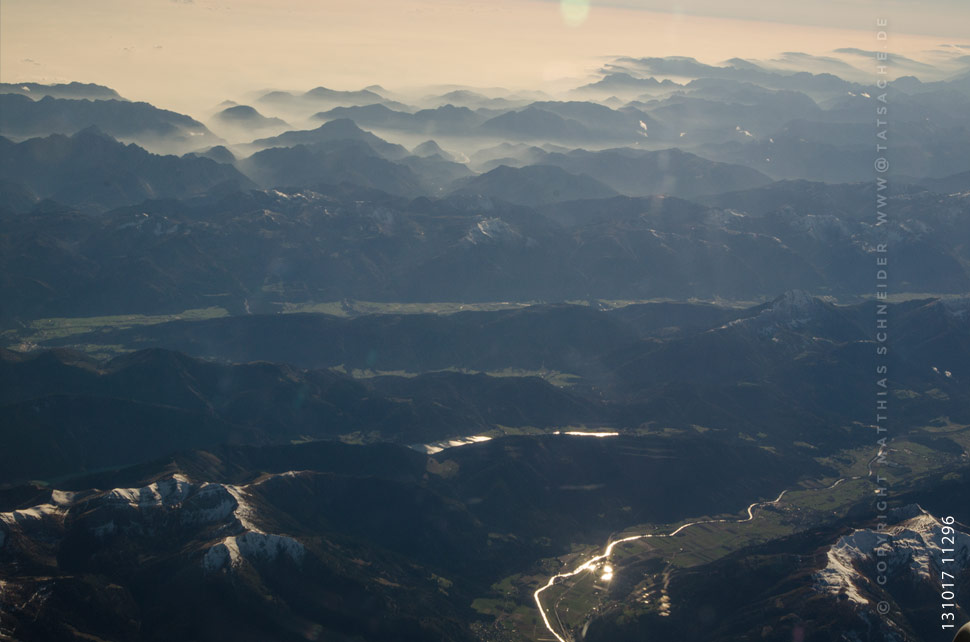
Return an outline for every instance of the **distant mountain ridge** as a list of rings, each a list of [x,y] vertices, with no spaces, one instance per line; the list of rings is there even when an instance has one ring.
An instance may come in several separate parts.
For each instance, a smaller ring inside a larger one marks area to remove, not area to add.
[[[266,117],[261,114],[253,107],[246,105],[235,105],[226,108],[216,114],[213,118],[218,121],[226,125],[240,127],[245,127],[253,129],[263,129],[271,127],[288,127],[287,123],[281,119],[273,117]]]
[[[407,109],[407,106],[393,100],[388,99],[376,91],[376,87],[367,88],[355,91],[335,90],[320,86],[309,90],[301,94],[278,90],[267,92],[257,99],[257,103],[291,109],[311,110],[315,108],[318,110],[321,105],[344,106],[366,105],[380,103],[394,109]]]
[[[349,140],[355,140],[364,142],[382,157],[392,160],[398,160],[406,157],[410,154],[403,146],[387,142],[371,133],[360,128],[354,121],[344,118],[329,121],[314,130],[293,130],[285,132],[277,136],[254,140],[252,145],[258,148],[283,147]]]
[[[334,5],[311,43],[295,32],[260,34],[224,53],[275,84],[249,92],[173,36],[196,34],[209,49],[234,44],[205,27],[258,17],[248,7],[195,6],[174,10],[193,25],[149,41],[94,43],[140,77],[123,88],[198,108],[201,119],[123,98],[110,87],[80,83],[0,83],[0,640],[70,642],[537,642],[930,642],[943,614],[965,619],[970,610],[970,154],[970,51],[952,43],[884,60],[889,75],[871,73],[879,52],[846,47],[813,54],[789,50],[764,59],[606,56],[562,79],[555,63],[529,88],[397,84],[436,71],[413,64],[429,46],[449,69],[471,54],[490,78],[533,72],[543,61],[512,54],[557,49],[541,30],[523,44],[489,32],[484,47],[450,33],[422,40],[406,21],[433,27],[454,12],[410,6],[360,21]],[[31,78],[56,77],[59,67],[39,40],[7,61]],[[342,83],[368,68],[394,88],[277,90],[316,72],[307,85]],[[547,1],[553,26],[583,54],[604,22],[600,5],[580,30],[562,25]],[[286,69],[267,67],[271,35],[292,53]],[[501,8],[476,4],[477,28],[502,20]],[[305,31],[303,5],[276,18]],[[885,137],[890,168],[883,174],[872,147]],[[952,569],[952,600],[941,592],[939,571]],[[748,51],[780,40],[777,22]],[[167,59],[192,66],[156,74]]]
[[[125,145],[95,128],[87,128],[69,137],[57,134],[16,143],[0,137],[0,178],[25,185],[40,198],[48,198],[84,209],[98,211],[155,198],[184,198],[205,193],[214,188],[230,190],[251,187],[252,183],[232,167],[207,158],[164,156],[152,154],[135,145]]]
[[[349,185],[325,185],[325,180],[385,181],[384,187],[427,194],[428,187],[416,168],[382,159],[363,142],[265,150],[254,157],[267,172],[261,179],[274,188],[241,193],[237,170],[207,159],[159,157],[98,139],[87,154],[103,147],[120,160],[132,154],[148,173],[167,167],[157,189],[183,190],[200,196],[179,202],[141,201],[145,189],[127,164],[108,173],[109,184],[84,182],[78,187],[76,162],[41,168],[45,183],[30,188],[23,174],[39,171],[30,161],[6,166],[0,177],[29,187],[0,192],[32,207],[31,195],[43,197],[60,190],[75,203],[134,202],[97,220],[72,215],[69,208],[50,204],[28,216],[0,217],[0,226],[17,252],[1,253],[3,314],[24,320],[53,316],[176,312],[218,304],[230,310],[280,311],[286,303],[337,301],[347,298],[375,301],[549,301],[693,296],[744,299],[792,289],[849,298],[869,291],[870,250],[884,233],[859,216],[871,187],[795,183],[774,185],[712,199],[717,205],[708,207],[673,197],[623,197],[559,202],[532,208],[474,194],[456,194],[441,198],[396,196]],[[963,239],[970,221],[956,214],[970,197],[917,190],[890,197],[896,216],[891,223],[902,286],[911,291],[965,292],[970,285]],[[212,173],[209,181],[171,180],[172,167],[196,167]],[[297,177],[322,181],[312,189],[285,185]],[[818,203],[841,202],[845,210],[820,215]],[[75,149],[68,138],[30,143]],[[30,145],[8,143],[7,149],[25,155]],[[18,263],[16,256],[45,257]],[[218,187],[226,179],[236,179],[235,186]]]
[[[82,83],[78,82],[47,84],[28,82],[24,83],[0,83],[0,94],[19,94],[28,96],[36,100],[48,96],[55,98],[101,100],[124,100],[115,90],[105,86],[91,83]]]
[[[220,142],[203,124],[188,116],[159,108],[144,102],[132,102],[115,99],[105,100],[82,100],[58,98],[47,96],[36,101],[24,95],[0,94],[0,135],[24,138],[54,134],[72,135],[90,127],[96,127],[113,137],[137,142],[142,145],[169,151],[187,151]]]
[[[607,198],[618,194],[614,190],[600,182],[584,174],[580,175],[572,174],[554,165],[532,165],[520,168],[511,168],[503,165],[484,174],[460,180],[453,184],[455,194],[480,194],[528,206],[583,199]]]

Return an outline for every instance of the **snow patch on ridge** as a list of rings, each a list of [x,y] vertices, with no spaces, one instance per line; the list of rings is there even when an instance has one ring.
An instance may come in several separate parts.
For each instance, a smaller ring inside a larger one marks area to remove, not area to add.
[[[305,554],[305,547],[297,540],[289,536],[266,533],[255,524],[253,520],[257,513],[246,497],[247,491],[245,486],[227,485],[223,487],[235,501],[234,516],[245,532],[241,534],[226,537],[208,549],[203,557],[202,566],[207,573],[237,566],[244,560],[271,560],[281,556],[286,556],[296,563],[302,562]],[[295,477],[298,473],[289,471],[272,477]],[[268,480],[268,478],[255,483],[260,484]]]
[[[134,508],[163,507],[173,507],[182,503],[196,487],[187,477],[174,473],[171,477],[157,481],[145,487],[139,488],[117,488],[110,491],[105,497],[106,501],[118,504],[126,504]]]
[[[233,512],[236,518],[245,529],[256,533],[262,533],[262,531],[256,526],[252,520],[256,513],[244,496],[244,488],[242,487],[225,485],[225,490],[235,499],[236,507]]]
[[[302,562],[305,554],[305,547],[299,542],[291,537],[260,532],[247,532],[240,535],[226,537],[220,542],[210,547],[206,552],[203,558],[203,567],[206,572],[214,572],[227,567],[232,568],[238,566],[244,559],[251,560],[256,559],[271,560],[284,555],[297,563]]]
[[[891,575],[905,569],[920,580],[929,582],[938,576],[943,555],[937,535],[942,524],[933,516],[915,505],[900,509],[904,520],[880,532],[870,529],[859,529],[840,538],[827,552],[827,566],[815,574],[815,587],[817,591],[836,596],[844,594],[849,601],[861,606],[868,606],[873,601],[865,596],[874,583],[858,566],[866,562],[885,561],[888,567],[886,574]],[[954,551],[945,556],[954,558],[959,565],[965,565],[970,558],[970,535],[956,530]]]
[[[140,488],[115,488],[94,496],[66,491],[53,490],[49,502],[0,514],[0,547],[4,546],[13,534],[24,528],[35,528],[49,518],[63,519],[76,506],[85,514],[85,522],[96,537],[104,537],[119,531],[138,534],[154,533],[155,524],[163,524],[165,528],[189,525],[213,525],[217,530],[211,533],[221,538],[204,550],[202,562],[204,570],[211,571],[238,566],[244,560],[272,560],[284,556],[299,564],[305,556],[305,547],[293,537],[266,532],[257,526],[258,512],[250,499],[249,487],[280,477],[292,478],[303,473],[291,471],[267,476],[252,484],[241,486],[208,482],[195,482],[177,473]]]
[[[61,513],[63,509],[53,504],[40,504],[29,508],[21,509],[3,513],[0,513],[0,520],[11,526],[14,526],[33,521],[42,520],[44,517],[57,515]]]
[[[738,319],[728,323],[720,328],[736,326],[749,328],[762,336],[768,336],[782,328],[798,329],[805,326],[815,319],[825,308],[825,304],[807,292],[798,289],[788,291],[783,294],[764,307],[757,316]]]
[[[54,523],[60,523],[69,508],[65,503],[68,494],[55,491],[51,499],[52,503],[39,504],[32,507],[0,513],[0,549],[4,546],[8,538],[15,533],[20,533],[25,530],[32,531],[38,528],[43,529],[50,525],[49,520],[58,520]]]
[[[179,516],[183,523],[216,523],[232,520],[225,526],[243,532],[224,537],[205,551],[201,562],[206,573],[236,567],[245,560],[271,560],[284,555],[299,564],[305,555],[305,547],[292,537],[264,532],[256,523],[257,511],[249,500],[248,486],[213,483],[195,483],[181,475],[177,474],[140,489],[113,489],[107,496],[116,503],[140,511],[149,509],[179,510]],[[116,529],[112,520],[98,527],[97,534],[102,535]],[[275,477],[292,477],[298,474],[291,471],[259,480],[256,485]]]

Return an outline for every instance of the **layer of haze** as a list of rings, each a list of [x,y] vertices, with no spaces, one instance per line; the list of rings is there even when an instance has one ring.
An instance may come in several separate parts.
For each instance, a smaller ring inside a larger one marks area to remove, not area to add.
[[[237,98],[250,90],[270,88],[304,90],[320,85],[341,89],[356,89],[375,83],[391,88],[445,83],[542,89],[576,86],[609,57],[687,55],[714,64],[731,57],[766,59],[784,50],[826,55],[838,48],[876,49],[875,20],[890,10],[891,51],[932,57],[937,46],[957,39],[954,25],[966,24],[967,3],[939,0],[909,9],[897,2],[864,2],[776,3],[768,13],[760,14],[754,3],[730,3],[738,18],[723,18],[727,5],[713,2],[673,3],[626,0],[590,4],[584,0],[372,0],[353,2],[298,0],[87,0],[2,0],[0,11],[0,78],[6,82],[60,82],[74,80],[109,85],[127,97],[182,111],[209,110],[223,98]]]

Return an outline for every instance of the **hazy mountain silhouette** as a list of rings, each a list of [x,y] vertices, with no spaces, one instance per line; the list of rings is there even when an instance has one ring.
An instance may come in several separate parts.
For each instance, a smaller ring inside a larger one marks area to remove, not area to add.
[[[227,108],[217,113],[213,118],[217,121],[227,126],[242,127],[249,129],[260,129],[282,127],[288,127],[286,122],[278,118],[272,118],[264,116],[251,106],[245,105],[235,105]]]
[[[338,107],[328,111],[314,114],[313,119],[320,120],[351,119],[360,126],[381,129],[402,130],[412,133],[431,135],[439,134],[456,135],[464,135],[469,133],[487,118],[465,107],[458,107],[447,105],[417,111],[413,113],[394,111],[380,104],[359,107]]]
[[[667,194],[684,197],[718,193],[733,189],[756,187],[772,182],[767,176],[740,165],[713,162],[690,153],[675,148],[652,152],[620,148],[598,151],[575,150],[568,153],[554,153],[543,156],[539,162],[546,165],[555,165],[569,172],[587,174],[621,193],[636,196],[655,194]]]
[[[875,639],[924,642],[939,623],[940,516],[952,515],[956,617],[968,611],[970,549],[967,464],[970,354],[970,76],[961,46],[942,44],[919,58],[887,54],[886,86],[871,74],[877,51],[849,48],[709,63],[690,57],[600,57],[600,70],[521,89],[459,85],[404,87],[394,73],[435,75],[404,54],[381,71],[395,89],[268,91],[214,97],[150,90],[175,105],[198,101],[220,139],[192,117],[124,99],[107,86],[84,84],[0,84],[0,627],[2,639],[401,642],[522,642],[528,639],[697,641]],[[892,479],[889,510],[874,514],[871,489],[881,474]],[[886,137],[889,187],[882,187],[872,145]],[[345,82],[362,63],[347,49],[348,66],[323,82]],[[886,441],[874,429],[885,398],[892,418]],[[37,73],[54,74],[56,62],[38,57]],[[280,82],[305,72],[299,64],[278,74]],[[873,297],[883,281],[890,299]]]
[[[455,194],[477,194],[497,198],[524,205],[537,205],[565,201],[584,199],[605,198],[616,195],[616,192],[602,183],[586,175],[575,175],[552,165],[534,165],[521,168],[511,168],[503,165],[484,174],[462,180],[453,184]]]
[[[157,108],[147,103],[118,100],[80,100],[56,98],[48,96],[35,101],[26,96],[11,94],[0,94],[0,134],[22,138],[58,134],[72,135],[89,127],[96,127],[114,137],[165,151],[187,151],[218,142],[217,138],[201,123],[183,114]]]
[[[322,184],[350,183],[364,187],[377,189],[393,194],[407,196],[417,196],[425,192],[418,178],[408,167],[394,163],[381,156],[364,140],[344,139],[324,143],[298,144],[292,147],[275,147],[258,152],[238,163],[243,171],[258,183],[266,187],[287,186],[316,186]]]
[[[325,87],[317,87],[301,94],[284,91],[271,91],[258,98],[257,102],[264,105],[303,110],[319,109],[321,105],[344,106],[366,105],[381,103],[394,109],[407,108],[403,104],[388,99],[372,89],[364,89],[356,91],[345,91],[329,89]]]
[[[496,137],[515,140],[538,140],[579,141],[588,140],[590,136],[588,129],[576,120],[564,118],[552,112],[534,107],[529,107],[520,111],[508,112],[488,120],[478,128],[481,133]]]
[[[91,83],[83,83],[75,82],[55,84],[28,83],[0,83],[0,94],[19,94],[28,96],[36,100],[48,96],[55,98],[96,100],[124,100],[115,90],[105,86]]]
[[[350,119],[336,119],[328,122],[313,130],[294,130],[285,132],[277,136],[255,140],[252,144],[258,148],[285,147],[349,140],[362,141],[383,157],[393,160],[397,160],[406,157],[410,153],[403,146],[390,143],[359,127]]]
[[[154,155],[135,145],[125,145],[92,127],[70,136],[54,135],[44,138],[33,138],[17,144],[0,137],[0,179],[22,183],[40,198],[50,198],[60,202],[95,211],[136,203],[151,198],[183,198],[204,193],[215,188],[232,189],[251,187],[252,183],[232,167],[207,158],[164,156]]]

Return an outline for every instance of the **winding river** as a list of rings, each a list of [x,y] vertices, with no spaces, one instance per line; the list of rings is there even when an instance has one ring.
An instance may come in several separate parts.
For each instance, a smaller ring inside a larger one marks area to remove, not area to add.
[[[542,593],[556,584],[558,580],[575,576],[586,571],[591,571],[601,562],[609,559],[615,547],[620,544],[637,540],[653,538],[666,538],[673,537],[689,528],[700,525],[723,523],[744,523],[754,520],[754,511],[757,507],[778,504],[786,493],[787,489],[780,492],[776,499],[769,501],[754,502],[747,507],[747,517],[735,520],[729,519],[716,519],[695,521],[684,524],[669,533],[650,533],[630,536],[612,541],[604,548],[602,553],[591,558],[582,564],[571,570],[553,576],[541,587],[534,592],[533,597],[545,627],[555,638],[559,642],[572,642],[571,638],[563,637],[569,634],[563,629],[561,635],[556,630],[548,616],[542,602]],[[841,478],[826,488],[816,490],[827,490],[836,487],[847,479]]]

